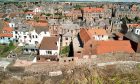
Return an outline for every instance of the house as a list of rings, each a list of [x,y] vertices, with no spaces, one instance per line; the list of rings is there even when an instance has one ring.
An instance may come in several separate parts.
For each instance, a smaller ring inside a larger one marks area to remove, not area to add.
[[[17,17],[19,17],[25,14],[22,12],[15,12],[13,13],[9,13],[7,17],[9,19],[13,19]]]
[[[108,35],[105,29],[88,29],[82,28],[80,31],[79,36],[80,34],[81,39],[83,39],[83,42],[86,42],[91,39],[98,40],[108,40]]]
[[[51,36],[50,35],[49,31],[47,27],[42,27],[42,25],[40,26],[30,27],[29,25],[25,25],[21,26],[21,24],[19,28],[18,26],[18,30],[17,28],[13,33],[13,37],[15,41],[20,45],[18,46],[24,46],[25,44],[32,45],[36,45],[40,44],[43,38],[43,37],[47,36]]]
[[[11,42],[9,41],[13,41],[13,28],[9,27],[3,27],[0,33],[0,43],[3,44],[7,44]]]
[[[62,28],[60,22],[61,24],[62,20],[54,19],[49,19],[48,21],[49,31],[52,37],[53,36],[61,34],[61,32]]]
[[[82,14],[81,10],[70,10],[72,11],[68,11],[63,14],[67,17],[67,19],[71,20],[75,20],[81,18],[82,18]]]
[[[73,40],[73,44],[74,56],[81,57],[83,52],[84,46],[85,46],[91,42],[94,41],[108,41],[109,39],[108,40],[108,35],[104,29],[90,29],[82,28],[77,36],[77,38],[76,36]],[[88,52],[88,49],[87,50]]]
[[[140,14],[139,10],[138,10],[135,8],[125,9],[127,8],[118,8],[116,11],[115,16],[118,18],[128,17],[128,18],[132,19],[138,16],[139,18]]]
[[[112,19],[111,17],[110,25],[111,23],[110,32],[115,33],[116,32],[120,32],[122,27],[121,27],[123,23],[122,22],[120,19],[113,17]]]
[[[80,26],[78,24],[74,24],[72,21],[68,20],[66,21],[61,24],[62,28],[61,34],[63,35],[64,34],[68,32],[70,32],[72,35],[72,37],[76,36],[79,32],[80,30]]]
[[[139,30],[135,31],[137,32],[129,32],[125,34],[123,40],[130,40],[131,45],[135,52],[140,53],[140,39]]]
[[[6,18],[7,16],[8,15],[4,13],[0,13],[0,20],[2,20]]]
[[[41,20],[37,21],[27,21],[27,25],[28,24],[35,27],[35,26],[46,27],[48,26],[48,22],[45,20]]]
[[[39,54],[38,59],[39,61],[52,60],[57,60],[57,58],[59,58],[60,44],[60,38],[58,37],[44,37],[40,45],[39,50]]]
[[[72,37],[73,37],[71,32],[69,32],[65,33],[62,37],[62,46],[69,46],[72,41]]]
[[[40,13],[44,12],[43,11],[43,7],[35,7],[33,10],[33,11],[35,14]]]
[[[129,23],[131,24],[127,24],[127,32],[130,32],[135,30],[139,30],[140,26],[140,24],[138,23]]]
[[[130,53],[128,54],[134,53],[134,51],[129,40],[103,40],[105,41],[101,40],[95,40],[90,37],[88,36],[90,35],[86,35],[86,31],[85,33],[82,34],[84,35],[79,35],[80,37],[78,38],[74,38],[73,43],[74,52],[74,56],[80,58],[92,58],[96,55],[100,55],[110,53]]]
[[[102,18],[104,15],[104,9],[102,8],[89,7],[85,7],[83,8],[82,9],[83,19],[86,20],[92,20],[94,18]]]
[[[34,12],[29,11],[25,13],[25,16],[26,20],[32,20],[34,17]]]
[[[21,25],[23,22],[21,17],[14,17],[16,18],[9,19],[9,21],[5,23],[10,27],[15,28]]]
[[[23,54],[32,54],[30,53],[35,54],[39,53],[38,52],[38,48],[43,38],[44,37],[48,36],[49,37],[50,35],[48,27],[45,25],[44,26],[42,25],[40,26],[41,23],[38,23],[39,25],[36,24],[34,27],[34,25],[32,26],[26,23],[27,24],[23,23],[19,25],[17,26],[19,27],[14,28],[13,35],[13,40],[16,44],[17,43],[18,46],[23,46]]]

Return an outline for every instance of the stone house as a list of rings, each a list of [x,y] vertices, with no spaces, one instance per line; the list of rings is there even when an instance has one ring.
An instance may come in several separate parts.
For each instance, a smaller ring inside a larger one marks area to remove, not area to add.
[[[82,11],[80,10],[70,10],[72,11],[65,12],[65,14],[66,18],[73,21],[74,20],[82,18]]]
[[[82,8],[83,21],[84,20],[90,20],[90,21],[94,19],[95,18],[103,18],[104,14],[104,9],[103,8],[99,8],[89,7],[86,7]]]
[[[72,37],[73,37],[71,32],[69,32],[65,33],[62,37],[62,46],[69,46],[72,41]]]

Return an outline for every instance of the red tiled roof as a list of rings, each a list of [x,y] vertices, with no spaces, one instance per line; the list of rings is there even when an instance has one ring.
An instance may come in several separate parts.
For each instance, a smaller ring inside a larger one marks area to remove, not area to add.
[[[59,41],[59,37],[44,37],[40,45],[39,49],[44,50],[57,50],[58,49],[57,44],[58,39]]]
[[[12,37],[14,35],[12,34],[1,33],[0,36],[1,37]]]
[[[96,46],[95,44],[96,48],[95,47],[96,54],[102,54],[114,52],[121,52],[134,53],[134,51],[131,47],[130,41],[115,41],[109,40],[111,41],[96,41]]]
[[[94,12],[103,12],[105,10],[102,8],[97,8],[89,7],[85,7],[81,9],[85,12],[91,12],[89,13]]]
[[[82,51],[83,55],[87,55],[92,54],[92,55],[97,54],[103,54],[110,53],[121,52],[130,53],[134,53],[134,51],[131,46],[130,41],[124,40],[126,41],[119,41],[121,40],[115,41],[111,40],[107,41],[99,41],[91,40],[89,41],[84,45],[83,52]]]
[[[105,29],[88,29],[89,34],[92,35],[107,35],[107,33]]]
[[[81,10],[73,10],[71,11],[70,11],[64,15],[68,16],[79,15],[82,15]]]
[[[128,27],[135,27],[140,26],[140,24],[136,24],[138,23],[134,24],[127,24]]]
[[[81,28],[83,29],[81,29],[79,34],[82,41],[85,42],[89,41],[91,38],[91,37],[88,32],[87,29]]]
[[[80,31],[79,36],[80,34],[80,37],[83,42],[86,42],[92,38],[92,35],[107,35],[107,34],[106,30],[102,29],[86,29],[82,28]]]
[[[13,30],[13,28],[9,27],[5,27],[1,30],[8,32],[12,32]]]
[[[0,32],[0,37],[12,37],[14,35],[12,34],[13,28],[9,27],[3,27],[1,31]]]
[[[46,21],[38,21],[40,22],[32,21],[27,21],[27,23],[33,26],[39,26],[44,27],[48,26],[48,22]]]
[[[33,14],[35,13],[31,11],[27,11],[27,12],[24,13],[26,14]]]

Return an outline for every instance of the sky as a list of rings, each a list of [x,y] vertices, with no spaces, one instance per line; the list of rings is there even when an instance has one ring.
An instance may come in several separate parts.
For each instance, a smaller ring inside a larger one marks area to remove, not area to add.
[[[140,2],[140,0],[48,0],[49,1],[96,1],[100,2],[103,1],[116,2]],[[1,1],[25,1],[23,0],[0,0]],[[37,0],[31,0],[32,1],[39,1]],[[26,0],[24,0],[26,1],[28,1]],[[30,0],[28,0],[29,2]],[[44,0],[46,1],[48,1],[46,0]]]

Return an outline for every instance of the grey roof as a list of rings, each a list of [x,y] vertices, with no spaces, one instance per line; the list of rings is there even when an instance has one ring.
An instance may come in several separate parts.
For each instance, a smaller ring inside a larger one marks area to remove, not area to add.
[[[37,45],[26,45],[22,48],[25,49],[39,49],[35,46]]]
[[[140,35],[136,35],[136,34],[132,32],[129,32],[125,34],[125,37],[137,43],[140,42]]]
[[[29,31],[30,27],[29,25],[20,23],[19,25],[18,23],[18,27],[15,28],[15,30],[25,32]]]
[[[71,32],[68,32],[64,34],[63,37],[72,37],[73,36]]]
[[[4,24],[2,20],[0,20],[0,30],[4,25]]]
[[[60,22],[63,20],[53,19],[49,19],[48,22],[50,25],[54,25],[55,23],[55,25],[60,24]]]
[[[109,25],[107,26],[111,25],[109,23],[109,19],[104,20],[100,21],[99,25],[102,26]]]
[[[44,31],[49,31],[48,27],[34,27],[35,30],[37,34],[39,34],[43,31],[46,32]]]
[[[69,21],[64,21],[66,22],[62,24],[62,28],[65,29],[73,30],[74,29],[79,29],[81,27],[77,24],[73,24],[73,22]]]

